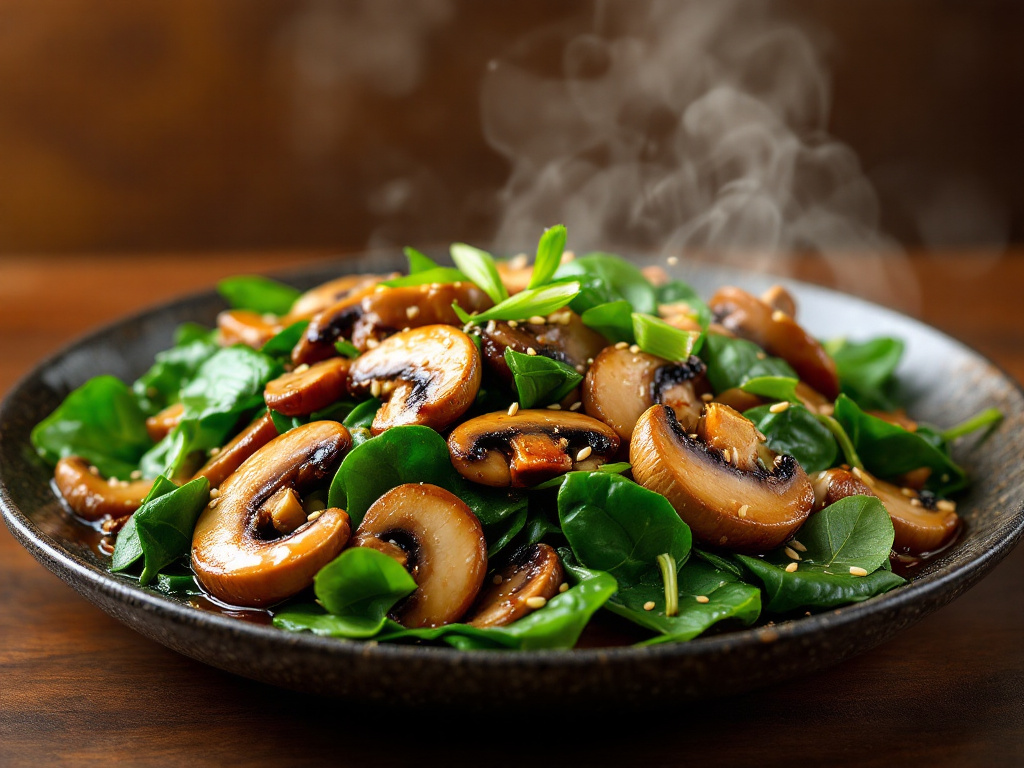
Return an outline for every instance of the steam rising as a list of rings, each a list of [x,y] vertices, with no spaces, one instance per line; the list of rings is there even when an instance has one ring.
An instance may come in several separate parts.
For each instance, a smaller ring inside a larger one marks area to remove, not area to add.
[[[808,32],[771,14],[766,3],[735,0],[600,1],[587,28],[548,28],[518,43],[502,59],[491,62],[482,87],[483,128],[488,141],[511,162],[512,173],[501,195],[503,211],[495,239],[499,252],[529,248],[544,227],[565,222],[574,250],[640,250],[670,255],[693,253],[780,271],[788,254],[811,251],[825,255],[840,287],[856,277],[861,293],[906,307],[909,301],[896,244],[879,231],[877,198],[852,150],[825,134],[830,94],[822,60]]]

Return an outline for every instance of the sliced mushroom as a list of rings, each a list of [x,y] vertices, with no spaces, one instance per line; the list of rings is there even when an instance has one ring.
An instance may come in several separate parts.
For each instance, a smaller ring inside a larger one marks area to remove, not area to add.
[[[179,424],[184,412],[184,405],[179,402],[169,406],[153,416],[146,419],[146,427],[148,435],[153,442],[159,442]]]
[[[819,473],[814,482],[817,509],[828,506],[843,498],[854,495],[865,495],[877,497],[885,507],[892,521],[895,533],[893,549],[898,553],[919,556],[940,550],[952,541],[960,527],[960,520],[952,502],[937,501],[934,495],[909,488],[902,488],[881,480],[860,469],[849,470],[838,468]]]
[[[691,529],[695,538],[706,544],[744,552],[767,551],[780,545],[795,532],[811,512],[814,504],[814,490],[804,471],[793,457],[772,452],[762,443],[752,424],[727,406],[719,404],[717,408],[707,408],[696,433],[688,433],[679,423],[672,409],[664,405],[653,405],[638,420],[630,448],[633,478],[640,484],[665,496]]]
[[[316,363],[311,366],[299,366],[296,370],[286,373],[267,383],[264,393],[264,397],[267,407],[286,416],[303,416],[324,408],[342,398],[348,390],[348,374],[351,362],[346,358],[335,357]]]
[[[350,337],[355,323],[362,314],[362,301],[380,287],[375,285],[368,285],[354,291],[315,315],[292,351],[291,358],[294,365],[311,364],[336,356],[337,352],[334,345],[340,339]]]
[[[344,276],[324,283],[305,292],[295,301],[290,310],[280,321],[286,326],[304,319],[310,319],[318,313],[339,302],[356,292],[398,275],[396,272],[389,275],[360,274]]]
[[[371,430],[376,435],[394,426],[419,424],[441,430],[465,413],[473,403],[479,390],[481,379],[480,355],[474,342],[459,329],[448,325],[431,325],[398,333],[355,360],[350,369],[351,388],[355,392],[367,392],[386,400],[375,416]]]
[[[568,364],[582,373],[607,344],[607,340],[600,334],[585,325],[577,314],[568,309],[563,309],[546,318],[534,318],[545,322],[511,322],[497,321],[484,325],[481,330],[481,348],[488,366],[507,383],[511,384],[514,378],[503,356],[507,347],[523,354],[529,354],[531,349],[537,354]]]
[[[194,474],[194,478],[202,476],[209,480],[211,488],[217,488],[247,459],[258,450],[278,436],[278,432],[269,413],[264,413],[244,429],[223,447],[215,450],[206,463]]]
[[[459,619],[472,604],[481,588],[487,568],[487,547],[481,524],[467,505],[455,495],[435,485],[414,483],[401,485],[387,492],[368,509],[352,541],[352,546],[370,546],[392,556],[406,567],[417,584],[417,589],[396,607],[393,618],[408,627],[433,627],[451,623]]]
[[[137,510],[152,487],[153,480],[119,481],[115,479],[105,480],[82,457],[70,456],[59,460],[55,468],[54,481],[62,497],[75,514],[84,519],[93,522],[108,518],[123,518]]]
[[[375,291],[362,301],[362,314],[353,326],[352,343],[361,350],[370,349],[385,338],[403,329],[439,324],[463,326],[451,305],[455,302],[468,313],[483,311],[493,305],[489,297],[474,284],[468,281],[442,284],[429,284],[391,288]]]
[[[703,378],[706,367],[699,358],[692,356],[685,362],[675,363],[647,353],[611,346],[604,349],[595,359],[584,380],[582,398],[585,412],[612,427],[622,441],[629,441],[638,417],[654,403],[663,403],[673,408],[677,417],[688,431],[696,425],[703,405],[700,395],[709,390]]]
[[[217,321],[219,333],[219,343],[223,346],[231,346],[237,344],[242,344],[258,350],[284,328],[276,317],[272,315],[263,315],[259,313],[247,310],[234,309],[236,310],[226,310],[218,314]]]
[[[834,400],[839,394],[838,376],[835,364],[819,342],[794,321],[792,316],[739,288],[728,286],[718,290],[709,302],[709,306],[726,329],[761,346],[768,353],[786,360],[801,379],[830,400]]]
[[[564,571],[557,553],[551,546],[543,543],[521,546],[513,553],[507,565],[496,574],[492,584],[482,591],[469,615],[463,619],[466,623],[479,627],[494,627],[507,625],[535,610],[557,595],[564,578]]]
[[[511,416],[504,412],[486,414],[460,424],[449,434],[448,443],[453,465],[459,473],[471,481],[494,487],[530,487],[571,470],[592,470],[614,457],[621,441],[613,429],[595,418],[574,412],[543,410],[521,410]]]
[[[274,511],[288,500],[278,495],[283,487],[300,492],[332,476],[351,440],[347,430],[338,422],[322,421],[299,426],[270,441],[247,459],[221,486],[219,495],[201,512],[192,537],[192,567],[200,584],[216,598],[233,605],[259,607],[274,604],[310,586],[316,573],[342,550],[350,537],[349,516],[341,509],[331,507],[283,537],[272,524]],[[279,511],[282,520],[288,519]]]

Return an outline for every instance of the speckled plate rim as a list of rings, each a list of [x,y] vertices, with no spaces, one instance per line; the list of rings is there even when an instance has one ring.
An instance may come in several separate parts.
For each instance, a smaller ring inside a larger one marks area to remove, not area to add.
[[[38,561],[94,603],[93,593],[111,598],[130,611],[141,611],[176,625],[222,634],[233,640],[300,648],[329,657],[368,660],[376,658],[419,664],[425,661],[454,670],[472,666],[487,669],[522,670],[553,665],[579,670],[642,660],[667,661],[711,657],[740,648],[813,643],[883,613],[901,626],[849,654],[837,653],[836,662],[875,645],[967,591],[1011,551],[1024,534],[1024,498],[1006,514],[1003,523],[987,537],[989,546],[978,556],[960,563],[956,558],[888,593],[858,603],[806,617],[782,621],[771,626],[737,630],[684,642],[641,647],[585,648],[562,650],[500,651],[461,651],[448,647],[377,644],[289,632],[195,609],[94,566],[57,540],[40,530],[15,503],[10,494],[4,470],[0,467],[0,510],[11,533]],[[99,341],[123,327],[170,308],[215,297],[214,290],[187,295],[118,319],[80,336],[37,364],[14,385],[0,405],[0,446],[6,437],[4,426],[34,380],[82,346]],[[786,278],[760,274],[753,277],[781,282],[801,293],[837,297],[875,312],[886,313],[937,337],[996,369],[1023,399],[1024,388],[996,364],[955,339],[915,319],[840,292]],[[279,272],[274,275],[284,279],[339,274],[339,270],[354,271],[352,259],[336,263],[320,264],[302,271]],[[906,613],[923,604],[930,604],[925,611],[910,617]],[[714,270],[726,277],[738,277],[732,270]],[[176,647],[178,651],[192,656],[187,649]],[[206,663],[221,666],[206,657]]]

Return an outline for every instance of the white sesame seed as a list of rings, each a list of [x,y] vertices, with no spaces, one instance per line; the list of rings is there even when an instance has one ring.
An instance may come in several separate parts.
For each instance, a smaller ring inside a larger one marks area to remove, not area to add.
[[[380,381],[375,379],[371,383],[371,395],[376,398],[380,396],[382,388]]]
[[[303,363],[296,367],[293,372],[296,373],[302,373],[309,370],[310,367],[308,363]]]
[[[666,261],[668,265],[673,266],[677,265],[679,262],[679,258],[676,256],[669,256]]]
[[[785,571],[789,573],[795,572],[798,568],[798,562],[791,562],[786,566]]]
[[[911,506],[918,507],[922,507],[923,505],[920,499],[915,497],[916,498],[911,498],[910,501]]]
[[[493,320],[489,320],[486,326],[486,333],[491,334],[495,333],[496,327],[496,322]]]
[[[209,450],[208,453],[209,456],[212,457],[219,455],[223,448],[219,447],[214,447]]]
[[[621,350],[624,349],[628,348],[628,343],[624,341],[620,341],[614,345],[615,349]]]
[[[502,575],[500,574],[495,574],[493,578],[492,579],[492,583],[496,585],[500,585],[502,583],[503,579]]]
[[[861,567],[855,566],[851,566],[849,569],[849,573],[854,576],[862,577],[868,575],[867,570]]]
[[[561,410],[561,405],[557,403],[549,404],[546,408],[549,410]]]
[[[508,409],[508,416],[515,416],[518,411],[520,406],[518,402],[513,402]]]
[[[738,449],[734,446],[731,450],[731,463],[738,467],[740,462]]]
[[[772,413],[781,413],[785,411],[790,407],[790,403],[787,401],[781,401],[774,404],[769,407],[769,411]]]
[[[586,367],[582,364],[578,364],[575,366],[575,370],[579,373],[584,373]]]
[[[577,401],[577,402],[572,403],[569,408],[570,411],[577,411],[582,407],[582,403],[581,401]]]
[[[807,550],[806,546],[799,541],[794,539],[789,542],[791,547],[795,550],[799,552],[806,552]]]
[[[515,329],[518,325],[518,321],[514,320],[508,320],[507,323],[509,327]]]
[[[762,351],[758,351],[755,356],[759,360],[763,360],[767,359],[767,355],[766,353]]]
[[[218,499],[215,499],[209,502],[209,508],[212,509],[216,508],[216,507],[218,503]]]
[[[788,315],[784,312],[780,310],[775,310],[772,314],[771,319],[776,322],[780,322],[784,321],[788,319]]]
[[[370,338],[366,340],[365,344],[368,349],[374,349],[378,347],[380,343],[377,339]]]
[[[562,582],[559,586],[558,592],[562,593],[568,591],[569,587],[568,583],[564,582]]]
[[[705,393],[701,395],[701,400],[704,402],[709,402],[713,400],[714,399],[714,395],[710,393]]]
[[[703,604],[710,603],[710,598],[704,595],[699,595],[695,597],[696,602]]]
[[[533,596],[525,599],[525,604],[529,607],[534,609],[538,609],[543,607],[547,604],[547,599],[542,596]]]
[[[956,502],[949,500],[938,500],[935,505],[936,509],[946,512],[952,512],[956,510]]]
[[[135,470],[130,473],[130,478],[134,480],[140,479],[142,477],[142,473],[141,470]]]
[[[529,318],[529,324],[537,324],[539,325],[546,324],[546,320],[543,316],[536,315]]]
[[[324,510],[315,510],[308,514],[307,518],[307,522],[312,522],[319,518],[323,513]]]
[[[738,511],[738,516],[742,518],[746,517],[750,507],[748,504],[743,504]]]
[[[211,499],[215,499],[219,497],[220,496],[220,492],[219,488],[212,488],[209,493]]]
[[[640,351],[640,347],[636,344],[632,344],[634,345],[630,345],[629,350],[632,354],[638,354]]]
[[[418,316],[420,312],[420,308],[416,305],[407,307],[405,312],[408,319],[412,319]]]
[[[644,611],[651,611],[655,608],[656,604],[654,601],[647,601],[643,606]]]
[[[915,497],[917,495],[916,491],[910,488],[906,487],[902,487],[900,490],[901,494],[906,497],[911,498]]]
[[[576,456],[576,461],[579,462],[583,461],[589,457],[592,453],[592,447],[588,445],[579,451]]]
[[[89,473],[93,475],[94,476],[99,476],[99,471],[97,467],[92,465],[91,464],[88,468]]]
[[[527,355],[531,356],[535,356],[537,355],[537,351],[532,347],[528,347],[526,351]]]
[[[788,546],[784,548],[784,552],[786,556],[793,560],[799,561],[801,558],[799,554],[795,550]]]

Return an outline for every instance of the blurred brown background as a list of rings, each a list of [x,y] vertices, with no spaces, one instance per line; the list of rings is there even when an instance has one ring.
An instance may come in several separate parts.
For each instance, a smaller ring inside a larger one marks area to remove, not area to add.
[[[215,0],[0,0],[0,254],[346,248],[487,238],[495,228],[498,192],[508,179],[510,163],[485,142],[480,120],[480,86],[488,62],[524,35],[543,26],[592,16],[591,2],[538,0]],[[905,245],[935,249],[1003,245],[1024,240],[1024,35],[1024,4],[1013,0],[833,0],[769,2],[770,11],[799,23],[820,50],[832,87],[827,130],[856,153],[880,197],[881,227]]]

